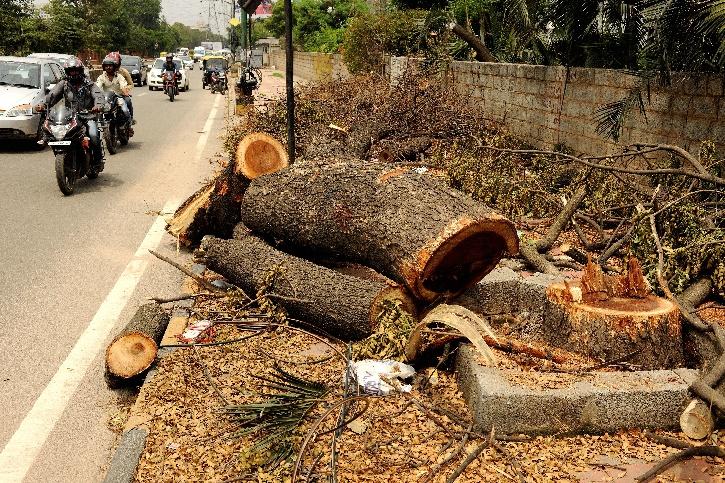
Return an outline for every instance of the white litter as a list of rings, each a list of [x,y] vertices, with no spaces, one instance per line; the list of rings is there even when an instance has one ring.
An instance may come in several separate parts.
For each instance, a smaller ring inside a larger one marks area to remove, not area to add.
[[[182,333],[182,338],[186,340],[193,341],[197,339],[202,333],[212,325],[212,321],[204,319],[202,320],[196,321],[187,326],[186,330]]]
[[[387,396],[396,389],[382,380],[382,377],[392,380],[404,380],[410,378],[416,373],[412,366],[393,360],[378,360],[367,359],[351,363],[351,371],[354,378],[365,393],[373,395],[378,395]],[[401,392],[411,392],[412,386],[408,384],[401,384],[400,388]]]

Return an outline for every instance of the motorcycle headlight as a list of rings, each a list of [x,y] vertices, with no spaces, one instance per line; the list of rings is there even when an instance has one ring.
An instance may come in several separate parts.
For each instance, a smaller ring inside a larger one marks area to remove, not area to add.
[[[135,74],[139,74],[139,70],[135,69],[130,72],[135,75]]]
[[[23,104],[14,107],[8,110],[5,115],[8,117],[27,116],[33,116],[33,110],[31,104]]]
[[[54,137],[59,140],[63,139],[71,128],[71,125],[51,125],[50,130]]]

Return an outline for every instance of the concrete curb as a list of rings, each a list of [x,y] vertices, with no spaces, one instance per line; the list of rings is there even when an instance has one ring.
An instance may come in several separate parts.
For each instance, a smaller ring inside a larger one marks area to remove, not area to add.
[[[158,361],[146,375],[139,391],[139,395],[131,409],[129,419],[112,458],[103,483],[131,483],[134,479],[135,475],[149,432],[143,419],[134,419],[143,391],[143,387],[153,378],[157,371]],[[157,361],[175,351],[177,348],[164,347],[164,343],[174,339],[179,329],[183,330],[189,315],[186,309],[191,307],[193,301],[178,302],[163,338],[157,356]],[[191,279],[187,278],[182,289],[183,294],[193,294],[189,283]],[[196,264],[191,268],[195,273],[200,274],[207,268],[203,265]]]

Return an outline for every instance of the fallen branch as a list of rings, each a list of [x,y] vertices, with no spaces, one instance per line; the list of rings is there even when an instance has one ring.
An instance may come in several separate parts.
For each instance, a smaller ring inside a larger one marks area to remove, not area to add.
[[[447,479],[445,483],[453,483],[465,470],[472,462],[476,460],[485,449],[491,446],[490,441],[485,441],[478,445],[474,450],[470,452],[466,458]]]
[[[474,33],[462,26],[454,22],[448,24],[449,29],[456,35],[467,43],[476,53],[476,59],[482,62],[497,62],[497,59],[493,55],[488,48]]]
[[[681,451],[666,458],[642,475],[635,479],[639,482],[644,482],[651,481],[656,476],[660,474],[676,464],[680,462],[696,456],[704,456],[725,458],[725,449],[715,446],[692,446]]]
[[[169,258],[153,250],[149,250],[150,253],[159,259],[168,263],[196,281],[202,286],[206,289],[212,292],[222,292],[225,291],[215,286],[210,282],[192,271]]]
[[[522,241],[519,246],[519,253],[533,268],[540,272],[551,275],[559,275],[560,273],[558,269],[542,255],[538,251],[534,243],[527,241]]]
[[[564,230],[571,220],[579,206],[583,201],[587,194],[586,186],[581,186],[572,196],[565,205],[563,209],[549,228],[545,237],[536,242],[536,248],[538,252],[545,252],[549,250],[556,241],[563,230]]]

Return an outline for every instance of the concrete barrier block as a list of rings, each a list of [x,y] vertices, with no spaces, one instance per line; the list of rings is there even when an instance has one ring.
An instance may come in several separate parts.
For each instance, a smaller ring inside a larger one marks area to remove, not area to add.
[[[486,433],[493,428],[500,434],[532,434],[602,433],[632,428],[673,429],[678,427],[680,413],[688,398],[688,382],[696,375],[696,371],[686,369],[654,371],[589,373],[581,376],[566,375],[561,377],[555,388],[541,387],[534,375],[513,369],[500,369],[483,366],[472,346],[464,345],[459,350],[456,362],[459,385],[473,414],[475,428]]]

